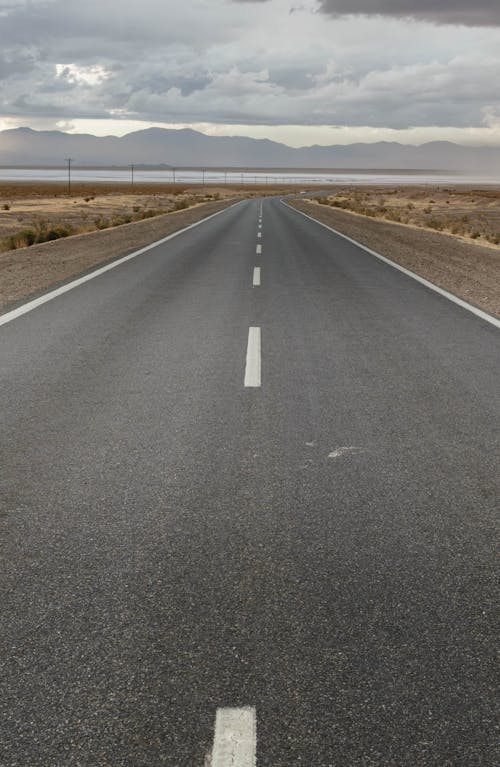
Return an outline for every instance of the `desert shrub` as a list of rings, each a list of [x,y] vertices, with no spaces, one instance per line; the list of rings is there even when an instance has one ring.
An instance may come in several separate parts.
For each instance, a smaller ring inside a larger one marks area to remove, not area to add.
[[[323,196],[315,198],[317,199],[318,204],[324,205],[328,205],[329,203],[329,201],[327,197]]]
[[[111,225],[109,219],[104,218],[103,216],[100,216],[94,220],[94,223],[97,229],[101,230],[107,228]]]
[[[2,208],[5,212],[6,211],[10,210],[10,204],[6,203],[5,202],[2,206]]]
[[[125,224],[132,223],[133,219],[132,215],[128,214],[124,214],[122,215],[118,215],[114,217],[111,221],[111,226],[116,227],[114,226],[119,226]]]
[[[186,199],[182,199],[175,202],[174,206],[174,210],[176,210],[176,211],[185,209],[189,207],[189,203]]]
[[[442,221],[436,218],[430,218],[426,223],[427,227],[434,229],[438,231],[442,231],[444,227],[444,225]]]
[[[481,237],[481,232],[475,230],[470,233],[470,237],[473,239],[477,239]]]
[[[427,214],[431,214],[432,212],[432,207],[430,206],[426,206],[423,210],[424,213]]]
[[[26,247],[70,236],[75,233],[74,228],[69,225],[51,225],[44,221],[36,222],[36,227],[22,230],[9,236],[4,242],[8,249],[14,249]]]
[[[399,213],[393,210],[392,210],[387,211],[385,218],[389,220],[395,222],[400,223],[401,221],[401,217]]]
[[[36,243],[36,232],[32,229],[24,229],[17,233],[10,235],[7,239],[7,246],[10,250],[24,247],[28,247]]]
[[[67,225],[65,226],[61,226],[51,227],[47,229],[42,233],[37,236],[37,243],[51,241],[61,238],[67,237],[74,233],[73,228]]]
[[[134,205],[133,207],[133,211],[134,213],[138,213],[141,209],[142,208],[138,205]]]

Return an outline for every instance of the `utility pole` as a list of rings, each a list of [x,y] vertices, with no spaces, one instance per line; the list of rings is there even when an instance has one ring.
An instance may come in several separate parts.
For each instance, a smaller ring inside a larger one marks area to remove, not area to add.
[[[176,168],[174,167],[172,167],[172,173],[173,183],[175,186],[176,182]]]
[[[134,163],[132,163],[130,164],[131,174],[131,182],[132,190],[134,187],[134,167],[135,167]]]
[[[73,160],[73,158],[66,158],[65,161],[67,163],[68,171],[68,196],[71,196],[71,164]]]
[[[205,184],[205,168],[203,168],[202,171],[202,185],[204,188]]]

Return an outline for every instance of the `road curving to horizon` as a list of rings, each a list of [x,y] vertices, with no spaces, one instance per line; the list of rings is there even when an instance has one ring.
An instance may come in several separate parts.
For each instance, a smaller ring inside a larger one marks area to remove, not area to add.
[[[245,201],[0,326],[0,523],[1,585],[0,764],[7,766],[206,767],[253,765],[253,738],[258,767],[445,767],[493,767],[498,761],[495,738],[497,606],[496,549],[499,497],[500,332],[498,328],[274,199]],[[217,740],[225,726],[246,733],[234,759]]]

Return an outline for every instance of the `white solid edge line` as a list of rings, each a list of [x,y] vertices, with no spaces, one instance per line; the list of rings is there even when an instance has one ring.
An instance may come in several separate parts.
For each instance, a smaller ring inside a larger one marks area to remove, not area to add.
[[[12,310],[0,315],[0,326],[4,325],[31,311],[65,293],[138,256],[156,247],[161,245],[185,232],[206,222],[214,217],[226,212],[243,201],[241,200],[233,204],[177,231],[136,251],[100,267],[85,275],[40,296]]]
[[[259,267],[254,267],[253,276],[253,285],[254,287],[262,285],[261,284],[261,268]]]
[[[248,388],[256,388],[261,386],[261,327],[249,327],[245,373],[244,386]]]
[[[257,244],[256,249],[256,254],[261,254],[262,252],[262,246],[261,244]]]
[[[216,714],[215,729],[213,745],[210,763],[211,767],[255,767],[256,763],[256,710],[252,707],[242,707],[240,708],[218,708]]]
[[[322,222],[307,214],[289,205],[282,200],[282,204],[293,211],[302,215],[340,237],[355,245],[366,252],[401,272],[454,303],[481,318],[495,327],[500,329],[500,320],[493,316],[440,287],[373,250]]]

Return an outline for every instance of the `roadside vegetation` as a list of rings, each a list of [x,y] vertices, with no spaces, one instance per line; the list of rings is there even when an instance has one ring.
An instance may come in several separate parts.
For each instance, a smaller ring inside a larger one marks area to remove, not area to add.
[[[0,183],[0,253],[70,236],[124,225],[188,209],[200,204],[233,198],[249,197],[297,191],[297,188],[239,185],[213,187],[187,186],[180,184],[138,183],[133,187],[122,184],[106,184],[76,183],[72,185],[72,195],[68,196],[66,184],[58,183]]]
[[[54,193],[48,199],[46,187],[35,195],[33,189],[24,191],[29,194],[20,198],[18,188],[16,196],[0,205],[0,252],[22,248],[78,234],[115,227],[186,209],[198,204],[220,199],[220,193],[191,194],[182,188],[170,189],[168,194],[133,195],[114,194],[101,189],[80,197]],[[44,200],[44,205],[40,205],[40,198]]]
[[[453,235],[469,241],[475,241],[483,245],[500,247],[500,191],[493,189],[472,190],[456,188],[452,189],[446,188],[362,188],[358,187],[339,191],[335,194],[315,198],[316,203],[348,211],[360,215],[415,227],[428,229]]]

